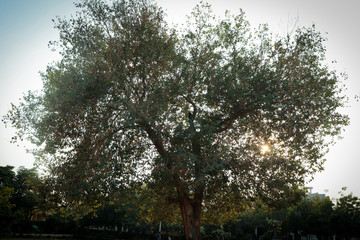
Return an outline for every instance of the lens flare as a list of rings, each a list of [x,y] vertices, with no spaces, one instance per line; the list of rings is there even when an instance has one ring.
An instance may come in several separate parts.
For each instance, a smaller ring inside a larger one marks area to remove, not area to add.
[[[264,154],[268,153],[270,150],[270,146],[266,144],[263,144],[261,147],[261,153]]]

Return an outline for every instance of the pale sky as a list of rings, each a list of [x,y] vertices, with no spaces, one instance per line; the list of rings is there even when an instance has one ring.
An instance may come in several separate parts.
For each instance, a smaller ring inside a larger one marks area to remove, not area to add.
[[[243,9],[253,28],[257,27],[260,23],[268,23],[271,30],[276,33],[285,34],[295,24],[295,19],[299,19],[298,26],[310,26],[314,23],[319,31],[325,34],[328,39],[326,43],[328,64],[339,72],[345,71],[349,76],[346,84],[349,101],[349,107],[341,111],[349,115],[351,122],[336,145],[332,147],[326,157],[327,161],[324,165],[325,170],[315,175],[315,179],[306,186],[313,186],[313,192],[325,193],[325,189],[330,197],[338,197],[338,193],[344,185],[348,188],[347,193],[351,192],[360,197],[360,163],[359,159],[360,141],[360,103],[354,99],[355,95],[360,95],[360,27],[360,3],[356,0],[344,0],[340,1],[320,0],[208,0],[216,14],[223,16],[226,9],[236,14],[239,8]],[[58,59],[59,56],[48,48],[48,42],[58,38],[58,33],[51,20],[57,16],[69,16],[75,12],[74,0],[0,0],[0,116],[4,115],[10,109],[11,103],[17,103],[24,93],[30,90],[41,89],[42,83],[38,71],[45,71],[47,64]],[[23,166],[29,168],[33,167],[33,157],[24,150],[24,143],[18,146],[9,143],[14,130],[0,122],[0,166],[12,165],[16,167]],[[194,0],[158,0],[158,4],[164,8],[170,22],[181,23],[185,21],[187,15],[198,2]],[[332,60],[336,60],[337,64],[331,64]]]

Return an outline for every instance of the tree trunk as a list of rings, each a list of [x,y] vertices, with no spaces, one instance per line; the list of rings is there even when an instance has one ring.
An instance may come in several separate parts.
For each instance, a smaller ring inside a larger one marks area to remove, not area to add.
[[[201,240],[200,225],[201,208],[202,200],[201,198],[190,199],[186,196],[182,195],[180,196],[179,197],[179,203],[181,211],[183,221],[184,231],[186,239],[187,240]]]

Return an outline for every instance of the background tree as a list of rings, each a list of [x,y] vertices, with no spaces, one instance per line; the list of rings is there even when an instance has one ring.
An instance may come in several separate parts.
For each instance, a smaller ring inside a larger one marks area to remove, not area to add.
[[[322,238],[326,238],[334,234],[334,229],[331,222],[332,217],[333,213],[333,203],[328,196],[323,199],[318,198],[320,197],[315,197],[313,198],[304,198],[302,202],[297,206],[290,209],[288,215],[282,224],[283,231],[286,233],[290,233],[291,232],[296,234],[300,233],[302,235],[317,235],[319,239]]]
[[[60,33],[60,41],[53,44],[62,53],[62,60],[49,65],[43,76],[43,91],[37,94],[30,92],[19,105],[13,107],[4,120],[19,129],[17,137],[26,137],[38,145],[37,156],[46,162],[56,182],[62,202],[96,204],[101,199],[110,197],[114,190],[133,188],[146,183],[171,203],[178,203],[187,239],[200,239],[201,212],[212,211],[211,204],[229,201],[234,202],[228,210],[227,204],[219,204],[220,212],[231,212],[230,218],[243,209],[243,205],[258,197],[268,204],[275,203],[303,185],[306,177],[321,169],[328,145],[347,123],[347,117],[336,112],[344,103],[338,74],[323,63],[325,58],[324,38],[312,27],[297,30],[293,36],[273,38],[266,25],[252,31],[242,12],[235,16],[227,14],[224,19],[216,19],[207,3],[196,6],[187,25],[181,30],[174,30],[165,23],[162,10],[150,1],[120,0],[108,4],[104,1],[84,0],[76,6],[83,10],[70,20],[58,19],[55,24]],[[264,145],[271,146],[269,151],[261,150]]]
[[[12,200],[15,205],[14,209],[18,219],[24,223],[24,224],[29,223],[34,210],[38,205],[36,194],[33,187],[32,183],[35,182],[38,177],[37,173],[35,169],[28,169],[21,167],[17,170],[15,182],[16,186],[13,195]]]
[[[332,228],[334,229],[337,236],[341,236],[350,239],[353,237],[360,237],[359,223],[360,225],[360,201],[359,197],[355,196],[351,193],[352,194],[344,195],[335,201],[336,203],[333,214],[331,219],[332,223]]]
[[[11,226],[13,214],[12,213],[12,209],[15,205],[11,202],[11,198],[14,190],[13,186],[12,182],[13,183],[15,176],[14,172],[12,171],[13,167],[9,166],[5,166],[7,167],[0,167],[0,237],[6,237],[11,234]]]
[[[5,228],[1,231],[4,233],[10,233],[13,227],[18,232],[26,231],[29,226],[30,228],[30,219],[33,213],[34,208],[38,205],[38,203],[34,189],[32,187],[31,183],[37,176],[35,169],[27,169],[20,167],[16,173],[13,166],[8,166],[4,167],[0,167],[0,189],[2,196],[0,202],[1,206],[1,212],[0,216],[2,224],[1,226]]]

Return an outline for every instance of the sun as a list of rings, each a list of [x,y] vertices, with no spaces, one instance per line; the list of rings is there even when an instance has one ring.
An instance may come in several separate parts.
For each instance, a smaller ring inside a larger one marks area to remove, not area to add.
[[[263,144],[261,147],[261,153],[264,154],[268,153],[270,150],[270,146],[267,144]]]

